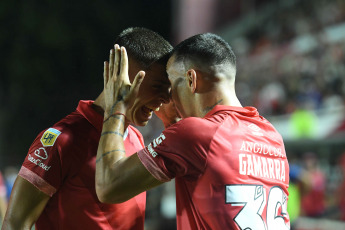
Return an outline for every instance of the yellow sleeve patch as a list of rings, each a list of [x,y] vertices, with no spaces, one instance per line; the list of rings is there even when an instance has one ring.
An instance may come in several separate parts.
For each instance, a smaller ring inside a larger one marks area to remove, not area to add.
[[[53,128],[50,128],[44,132],[40,140],[43,146],[53,146],[57,138],[61,133],[61,132]]]

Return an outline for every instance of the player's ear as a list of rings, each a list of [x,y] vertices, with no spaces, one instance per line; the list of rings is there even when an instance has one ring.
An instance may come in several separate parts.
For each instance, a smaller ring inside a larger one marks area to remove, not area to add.
[[[190,69],[187,71],[188,85],[192,93],[195,93],[196,92],[197,84],[197,74],[195,70],[194,69]]]

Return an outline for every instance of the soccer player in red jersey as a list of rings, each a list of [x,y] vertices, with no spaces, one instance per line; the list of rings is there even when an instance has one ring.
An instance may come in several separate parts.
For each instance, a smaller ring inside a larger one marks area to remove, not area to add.
[[[137,194],[175,178],[177,206],[177,229],[254,229],[290,229],[290,223],[287,209],[289,176],[289,168],[282,137],[268,121],[260,115],[254,107],[242,107],[235,92],[236,58],[229,44],[217,35],[208,33],[194,36],[180,43],[174,50],[167,64],[167,70],[172,89],[172,99],[182,120],[170,126],[147,147],[128,157],[125,154],[122,137],[126,118],[130,117],[130,110],[140,85],[146,75],[144,71],[139,72],[132,85],[128,82],[126,48],[116,49],[117,57],[115,62],[120,70],[116,69],[112,76],[105,70],[105,118],[97,154],[96,175],[96,192],[101,201],[116,203],[126,201]],[[119,89],[113,86],[123,85]]]
[[[98,200],[95,189],[95,169],[97,148],[102,128],[104,108],[104,95],[103,91],[95,101],[80,101],[76,110],[49,128],[40,133],[31,146],[15,182],[5,220],[2,229],[30,229],[35,222],[36,230],[57,229],[75,230],[118,229],[144,229],[146,194],[140,193],[122,204],[103,204]],[[152,111],[157,109],[161,104],[169,101],[169,92],[170,84],[166,76],[165,68],[167,59],[163,59],[172,49],[171,45],[159,35],[152,31],[144,28],[129,28],[121,33],[116,40],[117,44],[128,46],[130,67],[129,72],[135,73],[144,68],[147,74],[146,80],[141,84],[140,91],[133,104],[131,111],[132,115],[126,124],[126,127],[122,137],[127,157],[144,147],[143,137],[129,122],[139,125],[145,125],[152,116]],[[114,53],[112,49],[110,60],[114,59]],[[106,67],[113,70],[113,64]]]

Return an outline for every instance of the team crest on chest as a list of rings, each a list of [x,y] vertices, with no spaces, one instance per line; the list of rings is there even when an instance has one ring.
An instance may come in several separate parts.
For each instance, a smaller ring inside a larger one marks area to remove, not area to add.
[[[47,147],[48,146],[53,146],[56,140],[61,133],[60,131],[53,128],[50,128],[44,132],[40,140],[43,146]]]

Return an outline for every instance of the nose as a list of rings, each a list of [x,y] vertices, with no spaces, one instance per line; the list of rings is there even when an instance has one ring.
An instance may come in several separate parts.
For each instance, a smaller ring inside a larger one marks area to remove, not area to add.
[[[161,93],[161,97],[159,98],[161,98],[161,102],[166,104],[170,102],[171,96],[171,87],[168,88]]]

